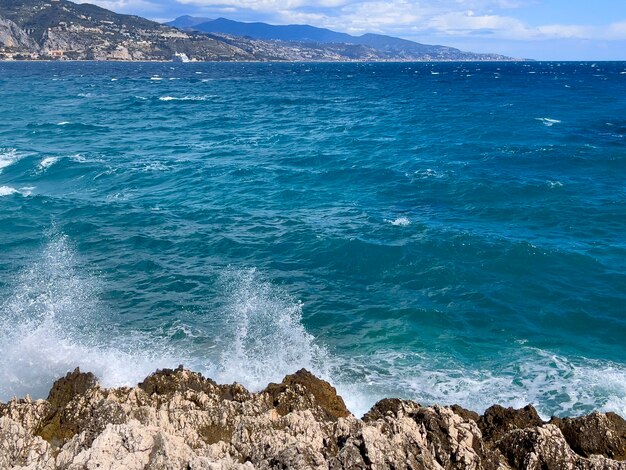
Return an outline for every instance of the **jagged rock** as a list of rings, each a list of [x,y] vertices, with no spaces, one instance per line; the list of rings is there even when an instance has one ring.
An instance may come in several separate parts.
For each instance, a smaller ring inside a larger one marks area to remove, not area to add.
[[[329,417],[336,418],[346,417],[350,414],[342,398],[337,394],[336,389],[326,382],[316,377],[305,369],[301,369],[294,374],[286,376],[281,384],[269,384],[264,393],[268,394],[276,410],[283,416],[297,409],[302,409],[302,403],[298,403],[297,398],[303,397],[300,388],[311,394],[314,398],[315,403],[323,409]]]
[[[218,385],[210,379],[206,379],[200,374],[184,370],[182,365],[175,370],[169,369],[158,370],[143,381],[137,385],[149,395],[155,394],[160,395],[171,395],[177,392],[182,392],[187,390],[200,391],[205,391]]]
[[[515,429],[524,429],[530,427],[539,426],[544,423],[533,406],[528,405],[522,409],[505,408],[498,405],[494,405],[488,408],[482,416],[477,421],[485,440],[489,442],[496,442],[505,434]]]
[[[569,445],[575,452],[584,457],[589,457],[593,455],[603,455],[615,460],[626,461],[626,421],[618,415],[614,413],[603,414],[595,412],[590,415],[577,418],[568,418],[562,419],[554,418],[549,422],[559,427]]]
[[[49,393],[47,400],[54,408],[61,408],[65,406],[78,395],[82,395],[89,390],[98,386],[97,378],[91,373],[82,373],[78,367],[73,372],[69,373],[64,377],[55,381]]]
[[[602,456],[594,456],[588,460],[576,454],[569,446],[559,428],[550,424],[542,426],[523,429],[516,429],[504,435],[498,443],[498,448],[507,458],[512,468],[528,470],[561,470],[566,469],[587,470],[626,469],[626,464],[608,459]]]
[[[467,420],[472,420],[478,423],[480,419],[480,415],[474,411],[468,410],[458,405],[453,405],[449,408],[454,412],[460,416]]]
[[[251,393],[239,384],[219,385],[202,375],[181,368],[157,371],[134,388],[102,389],[93,375],[76,370],[55,383],[47,400],[15,399],[0,405],[0,470],[9,468],[54,470],[103,469],[246,469],[413,469],[417,470],[606,469],[626,469],[626,463],[610,459],[624,456],[624,421],[612,414],[594,414],[587,417],[543,423],[532,407],[516,410],[492,407],[482,416],[459,407],[423,406],[411,401],[395,399],[381,400],[360,420],[350,414],[332,386],[305,370],[289,375],[279,384],[270,384],[263,392]]]

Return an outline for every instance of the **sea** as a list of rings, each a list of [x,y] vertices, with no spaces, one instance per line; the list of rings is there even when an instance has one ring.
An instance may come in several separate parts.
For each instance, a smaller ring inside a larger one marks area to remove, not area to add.
[[[480,412],[495,403],[517,407],[532,403],[543,417],[580,415],[596,409],[626,414],[626,62],[410,63],[1,63],[0,68],[0,401],[16,396],[45,397],[53,381],[76,367],[96,374],[104,387],[135,384],[158,368],[188,367],[222,383],[240,382],[254,392],[304,367],[332,383],[358,416],[383,397],[399,397],[427,404],[457,404]]]

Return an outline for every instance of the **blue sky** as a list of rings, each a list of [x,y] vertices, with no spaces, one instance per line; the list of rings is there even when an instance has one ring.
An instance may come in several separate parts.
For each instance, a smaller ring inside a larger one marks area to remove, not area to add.
[[[494,52],[518,57],[548,60],[626,60],[626,0],[343,0],[89,0],[117,12],[135,14],[164,22],[184,14],[213,18],[222,17],[244,21],[263,21],[275,24],[309,24],[358,35],[368,32],[387,34],[426,43],[447,45],[477,52]]]

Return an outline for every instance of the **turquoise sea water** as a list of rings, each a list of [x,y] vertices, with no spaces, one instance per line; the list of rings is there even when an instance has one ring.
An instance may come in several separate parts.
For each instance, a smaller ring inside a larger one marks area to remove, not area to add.
[[[45,396],[52,380],[76,366],[97,373],[104,385],[134,384],[156,368],[184,364],[222,382],[238,381],[255,390],[304,366],[331,380],[358,414],[384,396],[398,396],[426,403],[458,403],[479,411],[495,402],[507,405],[535,404],[543,415],[583,413],[595,408],[626,412],[626,63],[228,64],[0,63],[0,400],[16,395]]]

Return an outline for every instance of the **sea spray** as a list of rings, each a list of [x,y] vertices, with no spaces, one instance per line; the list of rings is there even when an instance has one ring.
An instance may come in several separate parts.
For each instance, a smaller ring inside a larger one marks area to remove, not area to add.
[[[271,382],[281,381],[284,376],[304,367],[322,376],[328,375],[327,362],[328,353],[322,346],[317,344],[314,337],[308,333],[302,323],[302,303],[291,297],[286,291],[264,279],[256,269],[238,269],[228,268],[220,280],[226,302],[223,313],[225,329],[224,334],[227,342],[222,353],[217,378],[224,382],[238,381],[250,388],[258,390]]]
[[[153,346],[154,339],[135,333],[118,334],[116,325],[110,322],[104,307],[98,300],[99,279],[80,266],[80,259],[67,236],[52,229],[38,259],[23,269],[16,279],[12,293],[0,308],[0,400],[28,394],[35,397],[45,396],[53,380],[76,367],[94,372],[104,386],[133,385],[163,363],[168,364],[168,354]]]

